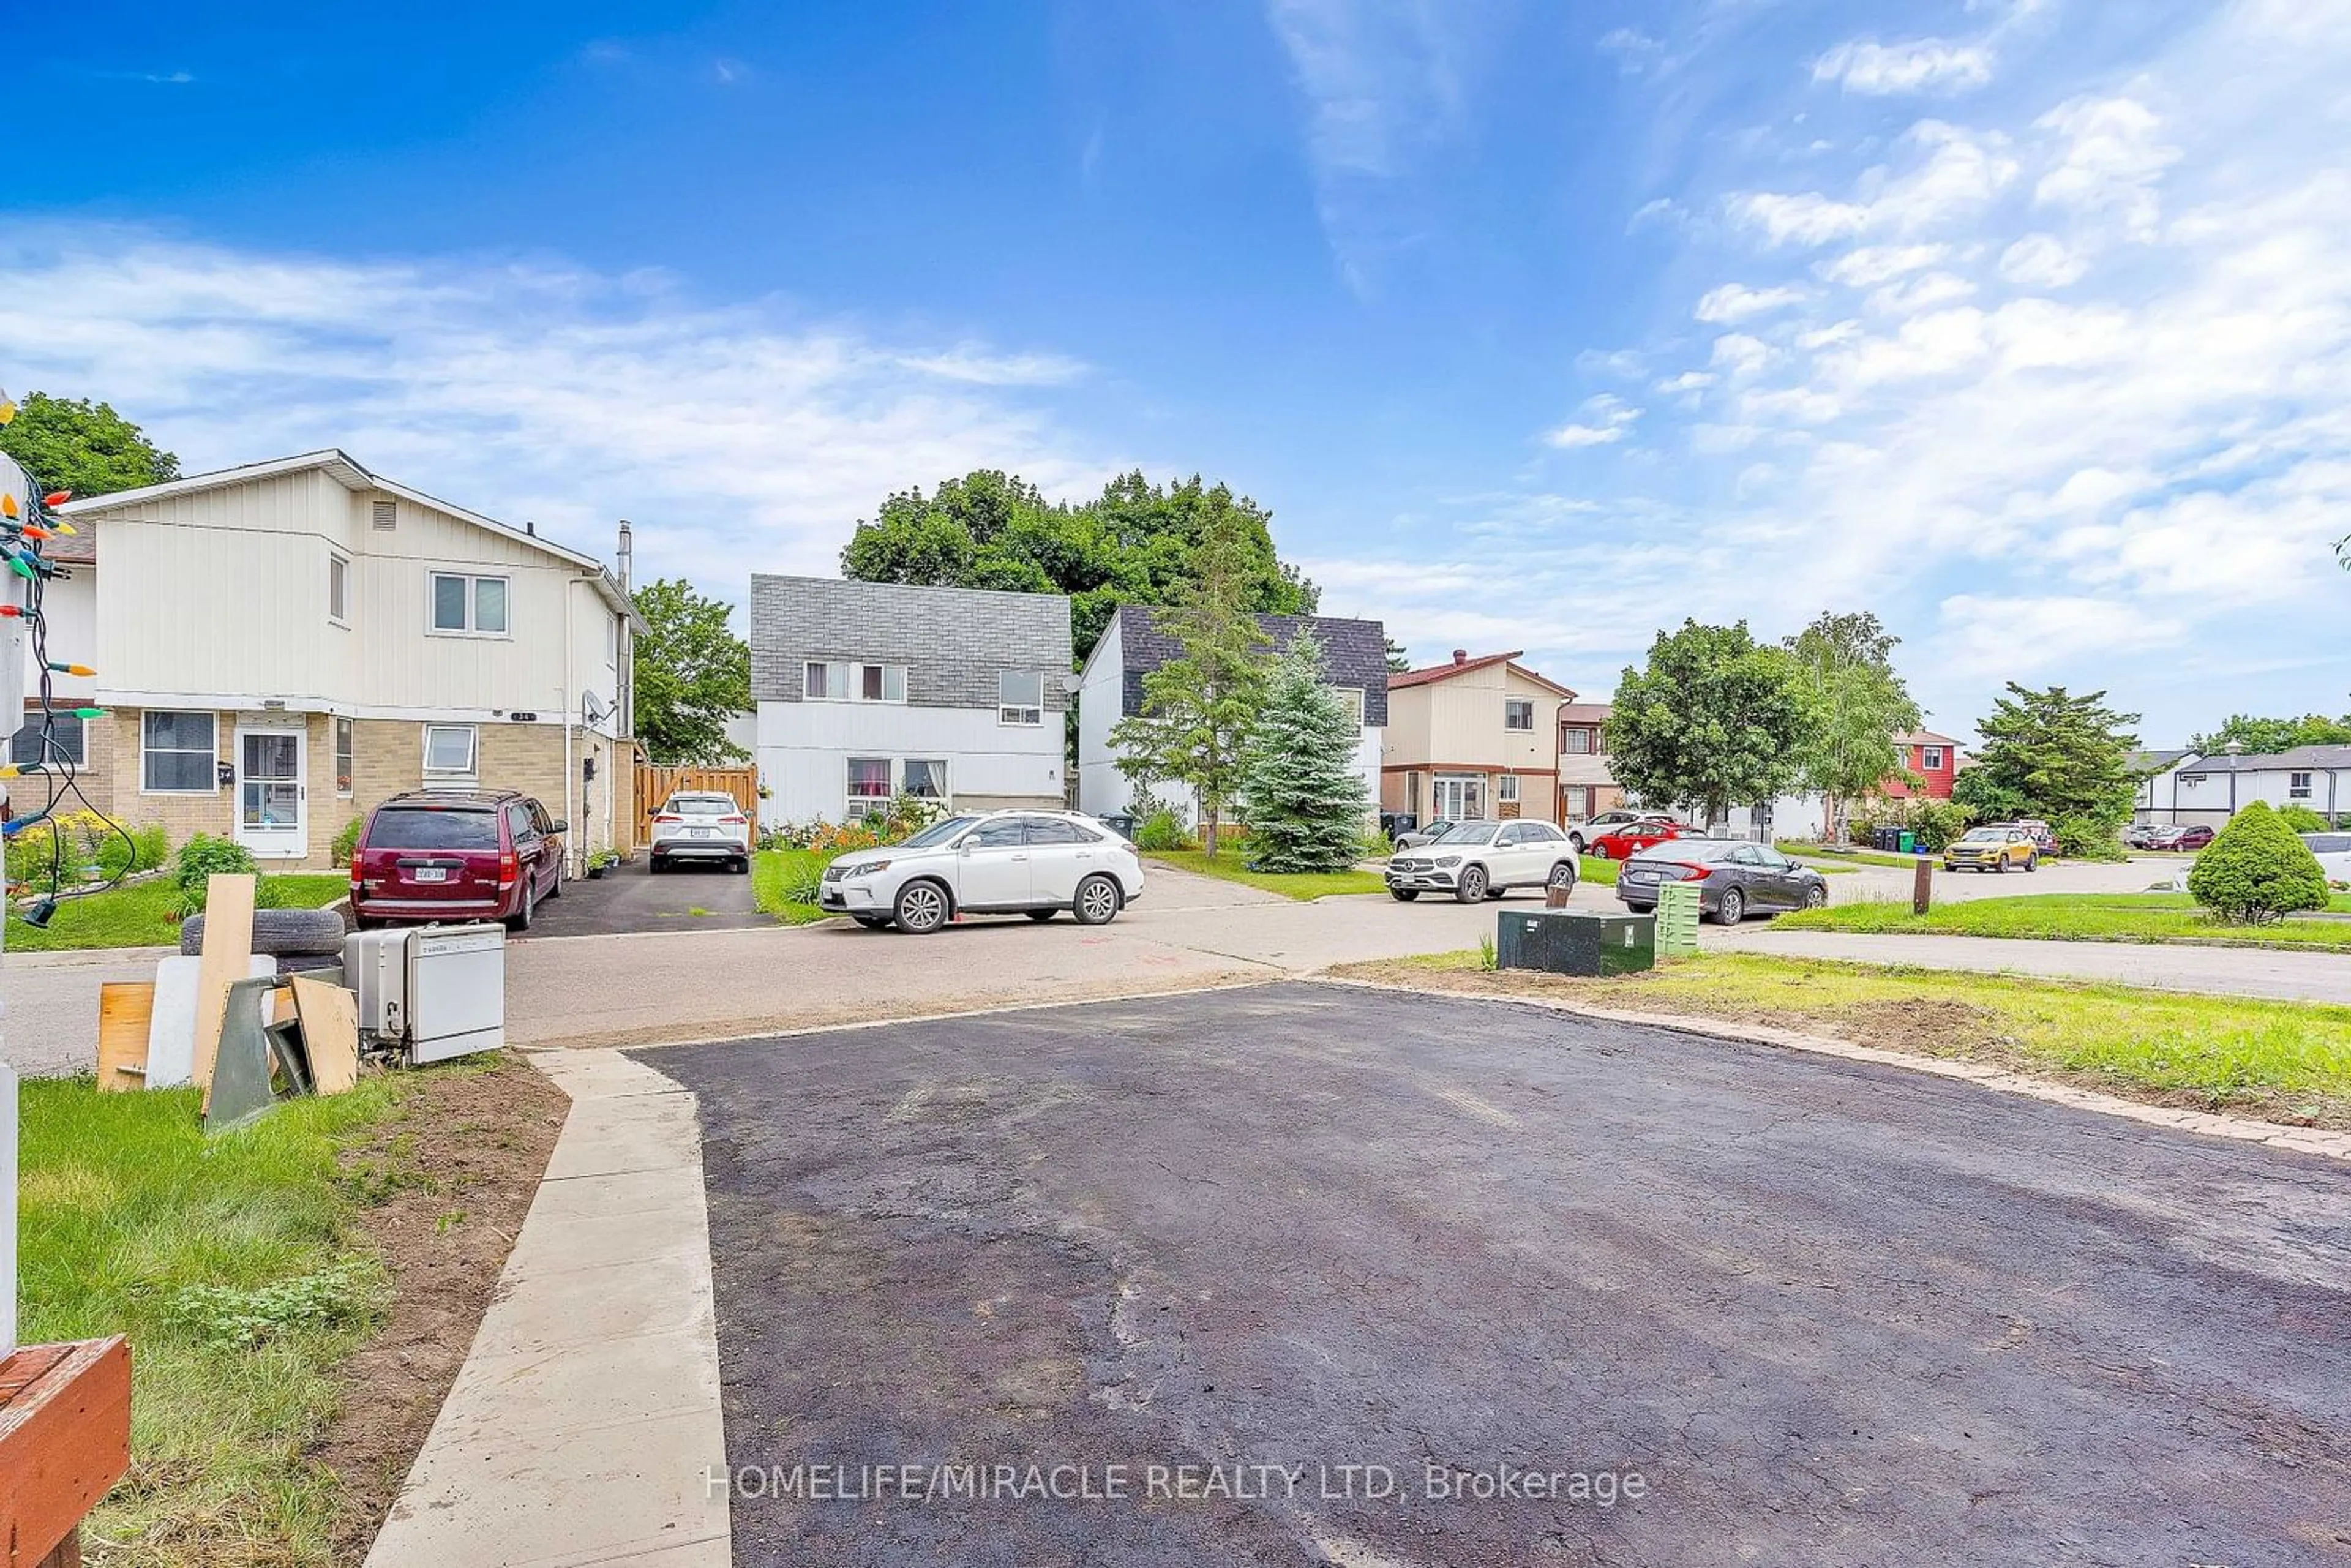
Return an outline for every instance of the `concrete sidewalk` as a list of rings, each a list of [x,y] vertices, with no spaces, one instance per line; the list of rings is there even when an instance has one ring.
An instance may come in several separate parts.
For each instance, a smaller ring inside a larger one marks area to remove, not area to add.
[[[1701,931],[1704,949],[1920,967],[1929,968],[2074,978],[2210,995],[2351,1004],[2351,953],[2190,945],[1991,938],[1941,935],[1838,933],[1782,930],[1757,924],[1726,930],[1708,926]]]
[[[545,1053],[535,1060],[574,1101],[543,1181],[465,1363],[366,1562],[368,1568],[491,1568],[630,1563],[688,1568],[726,1568],[732,1554],[726,1490],[705,1484],[726,1465],[702,1155],[694,1096],[654,1070],[604,1051]]]

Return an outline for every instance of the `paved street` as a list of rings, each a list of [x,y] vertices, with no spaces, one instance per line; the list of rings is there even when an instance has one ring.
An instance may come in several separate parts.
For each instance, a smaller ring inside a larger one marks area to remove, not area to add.
[[[762,1479],[734,1499],[737,1563],[2280,1563],[2329,1559],[2351,1546],[2351,1176],[2322,1158],[2225,1145],[1900,1071],[1470,1001],[1293,985],[643,1053],[701,1097],[729,1459]],[[1127,1498],[873,1499],[856,1466],[1081,1467],[1127,1466]],[[1561,1498],[1431,1499],[1426,1467],[1447,1477],[1562,1471]],[[839,1465],[858,1502],[782,1496],[783,1478],[803,1464]],[[1202,1500],[1147,1497],[1149,1467],[1189,1466]]]
[[[613,868],[601,878],[570,880],[561,899],[539,904],[528,940],[572,936],[743,927],[770,924],[753,903],[750,876],[728,872],[723,865],[685,863],[657,875],[651,873],[649,857],[639,855],[634,862]]]

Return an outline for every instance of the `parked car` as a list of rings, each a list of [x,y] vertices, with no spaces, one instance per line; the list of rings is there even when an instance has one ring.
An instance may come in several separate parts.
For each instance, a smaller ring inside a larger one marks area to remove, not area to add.
[[[1598,838],[1620,828],[1637,822],[1646,815],[1655,815],[1626,809],[1615,809],[1568,823],[1563,831],[1581,854]]]
[[[537,800],[515,791],[432,789],[393,795],[373,810],[351,855],[350,905],[354,922],[363,929],[399,921],[452,922],[500,920],[517,932],[529,930],[538,901],[559,897],[564,888],[566,821],[550,818]]]
[[[949,817],[893,845],[842,854],[826,867],[820,883],[819,905],[875,929],[894,924],[901,932],[926,935],[967,914],[1019,914],[1041,922],[1066,909],[1082,925],[1105,925],[1144,892],[1143,867],[1134,846],[1095,819],[1076,812],[1011,810]]]
[[[1631,821],[1615,826],[1589,841],[1588,852],[1597,857],[1621,861],[1629,860],[1635,852],[1659,842],[1686,837],[1703,836],[1702,831],[1661,813],[1643,813]]]
[[[1827,902],[1827,880],[1819,871],[1799,863],[1771,846],[1739,840],[1690,838],[1657,842],[1635,853],[1619,872],[1616,897],[1633,912],[1654,911],[1661,887],[1670,883],[1698,883],[1701,913],[1727,925],[1738,925],[1747,914],[1823,907]]]
[[[1531,819],[1499,822],[1480,821],[1459,823],[1439,841],[1391,856],[1386,870],[1386,883],[1395,900],[1410,903],[1425,892],[1449,893],[1464,904],[1499,896],[1512,887],[1553,886],[1573,889],[1578,874],[1577,852],[1562,831],[1549,822]]]
[[[2312,849],[2330,883],[2351,883],[2351,832],[2328,831],[2301,834],[2302,840]]]
[[[657,874],[683,862],[694,861],[717,862],[737,873],[748,873],[753,837],[748,817],[733,797],[723,793],[683,791],[669,796],[653,820],[653,839],[649,848],[650,872]]]
[[[1442,838],[1458,824],[1453,820],[1437,819],[1423,826],[1415,828],[1394,837],[1393,841],[1394,847],[1399,850],[1423,846]]]
[[[2132,823],[2125,829],[2122,835],[2122,841],[2126,849],[2143,849],[2154,847],[2153,841],[2168,831],[2166,825],[2154,823]]]
[[[2019,824],[1992,824],[1974,827],[1945,847],[1941,862],[1946,871],[2006,872],[2014,866],[2029,873],[2037,870],[2041,851],[2032,832]]]
[[[2198,824],[2190,826],[2164,825],[2154,828],[2137,847],[2158,851],[2189,851],[2199,850],[2209,844],[2215,835],[2213,830],[2208,826]]]

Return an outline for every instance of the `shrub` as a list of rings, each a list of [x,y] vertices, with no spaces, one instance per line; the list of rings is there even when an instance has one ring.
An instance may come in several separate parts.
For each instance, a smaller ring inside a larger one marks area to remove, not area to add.
[[[1908,825],[1914,832],[1917,847],[1925,852],[1938,852],[1967,831],[1972,823],[1973,814],[1967,807],[1948,800],[1918,797],[1909,800]]]
[[[2320,832],[2331,831],[2331,824],[2326,816],[2300,802],[2292,802],[2276,810],[2279,818],[2294,833]]]
[[[355,853],[358,841],[365,824],[365,817],[355,817],[337,833],[330,846],[330,863],[335,866],[349,866]]]
[[[1151,852],[1164,852],[1186,850],[1194,846],[1182,821],[1172,810],[1163,808],[1154,812],[1142,821],[1135,835],[1135,845],[1140,850]]]
[[[175,904],[183,917],[204,911],[208,878],[214,874],[256,873],[258,864],[248,850],[232,840],[199,832],[183,844],[175,858],[172,873],[178,891]],[[266,883],[256,888],[256,906],[264,906]]]
[[[2239,811],[2198,858],[2187,879],[2189,894],[2220,919],[2235,924],[2262,924],[2295,911],[2325,908],[2329,891],[2316,857],[2266,802],[2256,801]]]
[[[2059,852],[2066,857],[2093,860],[2117,861],[2126,858],[2126,853],[2120,842],[2119,827],[2112,821],[2074,817],[2063,819],[2052,824]]]

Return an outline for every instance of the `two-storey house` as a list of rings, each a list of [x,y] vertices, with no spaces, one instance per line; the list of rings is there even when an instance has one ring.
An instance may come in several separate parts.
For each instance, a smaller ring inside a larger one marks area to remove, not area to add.
[[[1895,737],[1900,760],[1897,771],[1881,782],[1878,792],[1888,799],[1898,800],[1917,796],[1945,800],[1951,797],[1959,761],[1959,744],[1953,737],[1919,729]]]
[[[1381,802],[1384,811],[1410,813],[1417,821],[1534,817],[1556,821],[1561,803],[1557,718],[1560,704],[1573,702],[1575,693],[1518,664],[1517,651],[1471,658],[1465,650],[1455,650],[1450,664],[1392,674],[1388,679],[1389,721],[1383,750]]]
[[[1614,705],[1607,703],[1562,702],[1558,708],[1560,808],[1562,822],[1576,822],[1624,805],[1626,793],[1614,778],[1609,763],[1605,729]]]
[[[199,831],[235,838],[268,863],[325,868],[338,831],[391,793],[432,786],[522,789],[569,821],[575,857],[623,842],[631,830],[632,747],[626,675],[637,622],[623,585],[594,558],[390,480],[331,448],[71,502],[64,509],[81,530],[88,555],[51,587],[52,658],[95,666],[87,695],[108,712],[75,735],[84,792],[121,821],[166,826],[174,843]]]
[[[868,815],[902,791],[970,810],[1061,807],[1066,803],[1064,754],[1071,656],[1071,603],[1065,596],[764,575],[751,579],[749,622],[762,821],[851,821]]]
[[[1120,720],[1144,712],[1146,677],[1182,653],[1179,644],[1163,629],[1158,608],[1122,604],[1086,660],[1079,691],[1079,809],[1095,816],[1127,815],[1134,806],[1134,787],[1120,768],[1112,736]],[[1384,624],[1374,620],[1265,614],[1255,617],[1271,652],[1286,652],[1301,631],[1310,633],[1322,651],[1325,679],[1346,701],[1359,726],[1354,765],[1364,779],[1367,800],[1379,800],[1383,735],[1388,715],[1386,641]],[[1189,824],[1198,819],[1197,800],[1189,789],[1162,786],[1155,792]]]

